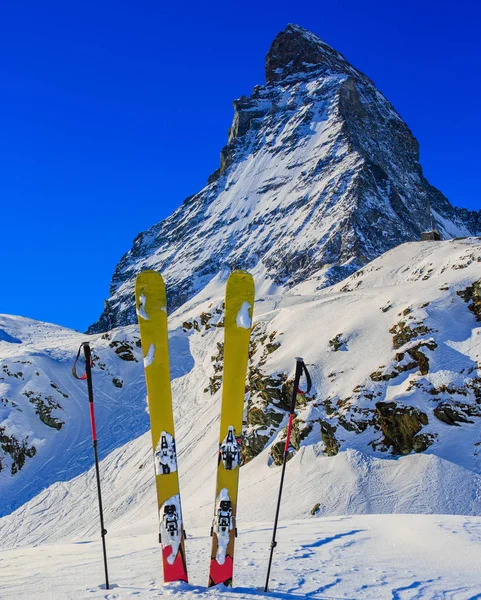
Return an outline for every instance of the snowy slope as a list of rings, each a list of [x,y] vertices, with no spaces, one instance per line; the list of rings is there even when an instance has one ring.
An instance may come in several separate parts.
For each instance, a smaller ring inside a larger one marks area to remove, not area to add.
[[[281,522],[268,595],[263,592],[267,563],[271,523],[244,525],[237,542],[236,553],[235,586],[233,590],[222,587],[206,589],[210,539],[205,528],[192,531],[187,543],[187,558],[191,584],[163,584],[160,569],[160,556],[155,538],[139,522],[134,535],[126,533],[108,537],[111,590],[104,590],[100,542],[86,539],[76,542],[0,551],[0,597],[22,600],[80,599],[177,598],[188,600],[259,600],[265,598],[292,600],[297,598],[371,600],[474,600],[481,597],[481,585],[479,579],[479,547],[481,543],[481,519],[477,517],[383,515],[346,517],[286,522]]]
[[[400,243],[418,240],[421,232],[436,224],[445,239],[455,236],[478,235],[481,231],[480,213],[455,209],[443,195],[425,180],[419,161],[418,143],[395,109],[368,78],[348,63],[344,57],[313,34],[291,24],[276,37],[266,57],[266,85],[255,87],[250,98],[242,97],[234,102],[235,113],[227,144],[221,153],[221,166],[203,190],[188,199],[168,218],[138,235],[130,251],[123,256],[112,278],[110,296],[100,320],[89,329],[90,333],[104,331],[137,321],[133,304],[133,287],[136,274],[145,267],[162,271],[170,288],[172,306],[176,308],[195,295],[225,269],[242,268],[252,271],[257,280],[272,292],[289,288],[305,279],[324,266],[324,285],[339,281],[359,267]]]
[[[362,513],[417,512],[481,515],[479,444],[480,327],[464,291],[481,278],[481,241],[473,239],[405,244],[381,256],[347,280],[327,289],[317,290],[322,272],[283,295],[258,295],[246,403],[240,513],[240,522],[263,521],[270,517],[279,476],[276,449],[282,443],[287,417],[283,399],[296,355],[303,355],[313,375],[314,391],[298,410],[284,506],[292,518],[309,518],[312,510],[317,516]],[[37,324],[38,338],[31,333],[33,323],[4,317],[2,327],[9,336],[27,340],[20,344],[1,342],[11,370],[15,360],[31,359],[34,368],[69,394],[62,405],[70,439],[60,437],[65,429],[53,432],[53,442],[46,437],[48,428],[38,420],[34,435],[48,439],[35,456],[27,459],[21,471],[12,476],[6,468],[0,474],[4,514],[40,492],[40,494],[0,521],[0,538],[4,547],[94,535],[96,526],[92,463],[84,388],[78,388],[69,371],[78,343],[87,337],[60,329],[61,341],[44,333],[50,327]],[[213,501],[220,399],[218,368],[223,329],[212,325],[221,321],[225,272],[170,318],[174,401],[182,492],[188,529],[209,524]],[[128,344],[135,359],[140,357],[135,326],[117,329],[108,336],[90,336],[98,362],[94,370],[102,467],[105,484],[105,506],[109,529],[120,530],[146,517],[155,528],[156,512],[141,362],[123,360],[115,353],[117,340]],[[18,431],[33,426],[25,415],[29,400],[21,395],[27,382],[12,376],[2,383],[12,400],[24,403],[22,412],[9,412],[7,424],[15,417]],[[402,335],[414,336],[394,349],[393,340],[403,322]],[[395,402],[398,412],[387,418],[383,408]],[[460,420],[450,424],[436,416],[457,415]],[[113,375],[125,382],[121,390],[112,384]],[[404,437],[395,437],[400,424],[408,431]]]
[[[70,372],[80,343],[86,339],[82,334],[52,325],[21,318],[1,315],[0,328],[18,342],[0,341],[0,427],[2,432],[0,460],[1,464],[0,480],[2,492],[1,513],[9,512],[55,481],[66,481],[85,471],[91,464],[90,430],[85,382],[76,381]],[[125,332],[117,332],[109,339],[96,339],[94,354],[98,427],[102,442],[100,450],[102,457],[148,428],[148,416],[145,411],[145,404],[138,399],[145,397],[143,375],[137,362],[123,360],[111,345],[125,339],[139,360],[140,351],[135,345],[136,338],[130,338]]]

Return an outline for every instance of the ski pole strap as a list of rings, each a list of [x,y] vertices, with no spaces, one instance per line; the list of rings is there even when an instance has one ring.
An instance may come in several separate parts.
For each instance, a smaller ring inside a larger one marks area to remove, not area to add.
[[[304,362],[301,358],[302,364],[302,370],[305,376],[306,380],[307,387],[304,391],[299,388],[297,393],[301,395],[303,395],[308,394],[312,387],[312,381],[309,373]]]
[[[85,371],[83,375],[80,376],[77,371],[77,363],[79,359],[80,355],[81,352],[85,345],[88,345],[88,342],[83,342],[80,346],[78,350],[78,352],[76,358],[72,367],[72,373],[74,377],[75,378],[79,380],[85,380],[87,377],[87,372]],[[90,364],[91,368],[93,365],[91,356],[89,351],[90,360]]]
[[[312,386],[311,378],[308,372],[304,362],[302,358],[298,357],[296,359],[296,368],[293,388],[291,401],[290,414],[294,413],[297,397],[298,394],[303,395],[307,394],[310,390]],[[307,386],[304,391],[299,388],[300,379],[303,373],[306,378]]]
[[[290,411],[286,439],[284,452],[286,456],[289,451],[290,441],[292,430],[296,403],[298,394],[303,395],[307,394],[310,390],[312,386],[311,378],[302,358],[298,357],[296,360],[296,369],[292,395]],[[305,391],[303,391],[299,388],[300,378],[304,372],[306,378],[307,386]]]
[[[79,376],[76,367],[77,367],[77,363],[79,359],[81,351],[83,347],[83,344],[81,344],[78,350],[78,352],[76,358],[72,367],[72,373],[74,377],[75,378],[79,380],[85,380],[87,376],[86,372],[86,370],[82,376]]]

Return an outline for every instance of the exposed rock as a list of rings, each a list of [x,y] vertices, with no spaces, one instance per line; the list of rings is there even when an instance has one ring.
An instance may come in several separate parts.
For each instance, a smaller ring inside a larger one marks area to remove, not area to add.
[[[66,399],[69,397],[67,393],[63,392],[59,387],[58,385],[53,382],[50,383],[50,384],[52,388],[58,392],[62,397]]]
[[[299,451],[302,442],[309,434],[312,430],[312,423],[307,424],[294,418],[291,434],[290,443],[290,448],[287,459],[288,461],[294,456],[295,451]],[[287,433],[287,425],[282,432],[282,439],[271,446],[269,452],[273,460],[276,465],[282,465],[284,456],[285,444],[285,440]]]
[[[55,429],[60,430],[65,423],[61,420],[53,416],[52,415],[52,411],[62,409],[61,405],[50,396],[42,397],[40,393],[36,393],[32,391],[25,391],[23,393],[35,407],[35,412],[44,424]]]
[[[256,429],[250,432],[248,437],[244,435],[241,451],[241,465],[245,464],[257,456],[265,447],[269,441],[269,436],[260,434]]]
[[[381,428],[384,434],[384,442],[387,447],[391,447],[393,454],[404,455],[411,453],[415,446],[419,447],[427,441],[425,439],[414,442],[415,437],[423,427],[428,424],[428,418],[426,414],[413,407],[397,405],[395,402],[377,402],[376,409],[380,419]]]
[[[320,420],[320,426],[321,436],[325,446],[325,453],[329,456],[334,456],[338,454],[339,450],[339,444],[335,436],[335,434],[337,427],[333,426],[327,422]]]
[[[437,347],[437,343],[432,340],[423,341],[404,352],[400,352],[395,355],[396,366],[390,371],[384,372],[381,366],[378,371],[372,373],[370,377],[374,382],[385,381],[396,378],[400,373],[407,372],[412,370],[418,368],[422,375],[426,375],[429,371],[429,359],[420,349],[424,347],[433,352]],[[406,353],[410,358],[411,360],[406,360]]]
[[[300,420],[295,417],[293,424],[290,443],[293,448],[297,451],[299,451],[301,446],[301,442],[308,437],[311,432],[313,427],[312,423],[307,424]]]
[[[389,332],[393,335],[393,348],[398,349],[408,342],[422,335],[426,335],[432,331],[427,326],[422,323],[411,323],[409,324],[405,321],[401,320],[390,328]]]
[[[211,396],[221,389],[222,381],[223,362],[224,354],[224,346],[223,342],[217,342],[217,353],[210,358],[213,364],[213,369],[214,373],[209,378],[209,383],[208,387],[204,389],[204,393],[210,392]]]
[[[35,446],[29,445],[28,436],[21,440],[13,435],[7,435],[5,428],[0,426],[0,446],[3,452],[11,457],[12,462],[11,467],[11,474],[14,475],[21,470],[24,465],[27,458],[32,458],[37,452]],[[0,459],[0,472],[4,465]]]
[[[413,437],[412,442],[413,450],[417,453],[424,452],[427,448],[431,446],[437,437],[435,434],[427,433],[421,433]]]
[[[442,403],[437,406],[433,411],[434,415],[440,420],[448,425],[459,426],[459,423],[474,423],[474,421],[470,420],[458,409],[454,406],[446,403]]]
[[[407,350],[407,353],[417,362],[421,375],[426,375],[429,371],[429,360],[425,354],[420,350],[418,345],[418,347]]]
[[[271,84],[278,83],[290,76],[317,70],[321,64],[336,71],[339,69],[339,64],[343,63],[347,65],[347,61],[336,51],[314,35],[295,25],[289,24],[286,29],[280,32],[274,40],[266,57],[265,66],[266,83]]]
[[[138,362],[133,352],[133,346],[126,341],[112,341],[108,344],[122,360],[132,362]]]
[[[329,345],[332,349],[333,351],[337,351],[346,349],[346,342],[342,337],[343,334],[337,334],[333,339],[329,340]]]
[[[283,464],[284,456],[285,445],[285,441],[280,441],[271,445],[269,452],[270,456],[272,457],[273,461],[277,466],[281,466]],[[291,450],[288,455],[287,460],[290,460],[294,454]]]
[[[457,294],[462,297],[464,301],[469,303],[469,308],[474,314],[477,320],[481,322],[481,279],[477,281],[471,286],[469,286],[464,290],[458,291]]]

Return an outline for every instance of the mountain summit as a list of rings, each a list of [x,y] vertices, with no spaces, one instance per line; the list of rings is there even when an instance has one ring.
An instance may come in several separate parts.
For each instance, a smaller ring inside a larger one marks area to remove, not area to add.
[[[386,251],[404,242],[418,240],[422,231],[436,226],[444,238],[475,235],[481,232],[481,213],[453,207],[445,197],[424,178],[420,164],[418,143],[398,113],[367,77],[349,64],[343,56],[309,31],[291,24],[275,38],[266,57],[266,85],[255,87],[250,97],[243,96],[234,101],[234,116],[226,145],[221,152],[219,168],[211,175],[205,188],[187,199],[171,216],[138,235],[131,250],[125,254],[115,270],[104,312],[88,332],[100,332],[136,321],[133,294],[135,275],[146,268],[162,271],[170,291],[170,308],[178,308],[214,278],[238,267],[251,270],[265,292],[290,288],[321,269],[320,287],[335,283]]]
[[[300,73],[309,73],[317,70],[322,66],[329,68],[333,71],[342,72],[353,69],[342,55],[312,33],[294,24],[290,24],[276,36],[266,57],[265,71],[267,84],[276,84],[290,76]]]

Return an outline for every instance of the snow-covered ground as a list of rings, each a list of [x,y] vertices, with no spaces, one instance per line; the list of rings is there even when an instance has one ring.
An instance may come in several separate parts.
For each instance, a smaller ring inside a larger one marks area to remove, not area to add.
[[[0,598],[21,600],[82,599],[172,598],[218,600],[251,600],[270,598],[282,600],[312,599],[395,600],[433,599],[472,600],[481,598],[481,517],[425,515],[364,515],[281,522],[278,532],[278,546],[275,551],[269,594],[263,593],[271,534],[271,522],[243,525],[237,542],[234,589],[206,588],[210,542],[208,527],[191,531],[187,541],[187,555],[190,584],[162,584],[160,553],[154,534],[138,523],[123,534],[108,537],[108,548],[111,590],[103,589],[103,568],[100,542],[96,540],[79,540],[73,543],[51,544],[33,548],[0,551]]]
[[[303,355],[313,375],[314,391],[297,413],[298,429],[308,428],[288,464],[281,520],[298,519],[282,526],[273,577],[274,597],[377,598],[477,598],[480,593],[481,570],[477,565],[481,526],[481,481],[479,412],[481,329],[465,293],[481,276],[481,242],[473,238],[446,242],[405,244],[383,255],[338,285],[322,290],[322,271],[286,294],[271,295],[258,286],[244,436],[250,444],[259,434],[266,438],[253,459],[242,467],[240,475],[238,565],[235,597],[254,597],[263,581],[280,470],[273,460],[272,449],[283,437],[286,414],[273,398],[265,403],[255,381],[271,389],[280,376],[292,376],[293,356]],[[102,335],[88,336],[19,317],[0,316],[0,427],[10,436],[37,448],[12,475],[13,458],[3,446],[1,473],[0,530],[1,598],[149,597],[159,593],[161,579],[151,444],[137,327],[130,326]],[[180,480],[186,528],[190,534],[188,549],[192,584],[204,586],[210,545],[207,535],[213,511],[220,394],[215,371],[224,330],[219,325],[225,281],[223,273],[170,317],[170,354]],[[100,590],[101,573],[98,520],[85,384],[72,379],[71,368],[79,343],[89,338],[95,355],[94,380],[105,511],[113,583],[120,585],[109,594]],[[391,403],[425,416],[419,430],[430,443],[425,452],[395,453],[385,440],[375,403]],[[222,591],[170,586],[163,591],[171,595],[222,597]],[[449,404],[464,419],[453,426],[435,417],[434,408]],[[265,425],[251,418],[259,408],[264,415],[281,415]],[[426,364],[408,362],[409,350],[423,353]],[[321,430],[329,423],[335,444]],[[405,513],[444,514],[452,517],[404,515]],[[407,337],[393,347],[396,331]]]
[[[309,490],[296,510],[295,518],[302,517],[318,502],[323,515],[366,512],[444,512],[481,515],[478,406],[481,327],[459,293],[481,277],[481,243],[477,238],[449,242],[405,244],[383,255],[342,283],[318,291],[316,275],[285,295],[257,295],[255,311],[257,349],[250,363],[265,378],[291,373],[294,355],[303,355],[313,375],[314,396],[298,413],[300,426],[312,426],[291,464],[294,482],[302,481]],[[12,476],[10,455],[2,456],[0,507],[5,515],[32,499],[31,509],[35,514],[40,492],[44,509],[52,503],[45,500],[83,488],[74,478],[87,477],[92,460],[85,384],[72,379],[71,366],[81,340],[90,339],[95,357],[94,374],[100,454],[110,472],[109,482],[123,482],[115,502],[115,519],[135,509],[150,496],[140,490],[150,485],[148,427],[143,370],[136,326],[121,327],[107,335],[87,336],[49,325],[4,315],[0,321],[0,329],[17,342],[1,341],[0,424],[7,433],[36,446],[37,452]],[[175,418],[183,497],[211,509],[221,389],[212,392],[207,388],[215,373],[217,347],[223,338],[223,328],[210,326],[219,316],[225,282],[220,276],[170,318],[170,344]],[[429,422],[422,427],[432,442],[425,453],[394,459],[374,418],[377,401],[393,402],[424,412]],[[248,396],[248,407],[278,414],[282,421],[269,425],[252,425],[248,413],[245,434],[249,441],[259,434],[265,435],[265,448],[241,470],[247,486],[261,486],[270,495],[269,481],[279,468],[272,464],[271,446],[281,439],[286,416],[273,402],[265,406],[254,389]],[[47,403],[51,397],[62,407],[52,409],[50,416],[65,422],[59,431],[40,420],[32,391]],[[429,361],[429,371],[423,375],[416,365],[404,371],[398,355],[407,352],[415,344]],[[458,427],[441,422],[432,412],[442,402],[468,411]],[[332,423],[340,454],[329,458],[318,422]],[[392,328],[402,321],[407,329],[421,328],[412,339],[393,348]],[[249,495],[250,510],[263,516],[255,495]],[[10,531],[15,514],[0,522],[0,532]],[[274,345],[269,354],[261,338],[272,335]],[[336,352],[331,342],[339,335],[343,344]],[[40,531],[36,526],[33,541],[38,544]],[[324,492],[328,483],[333,491],[327,497]]]

